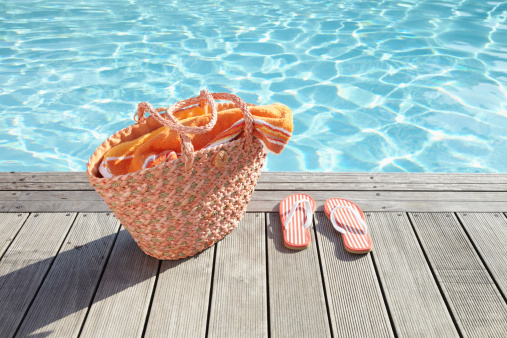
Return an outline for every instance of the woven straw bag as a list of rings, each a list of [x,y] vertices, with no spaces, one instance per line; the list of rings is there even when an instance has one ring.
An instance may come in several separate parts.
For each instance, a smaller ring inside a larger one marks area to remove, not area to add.
[[[267,153],[261,142],[253,136],[253,119],[247,105],[237,96],[225,93],[210,93],[203,88],[200,96],[181,101],[166,109],[155,109],[145,102],[139,104],[137,123],[122,130],[111,136],[99,146],[87,164],[87,174],[91,183],[126,229],[145,253],[159,259],[175,260],[191,256],[211,246],[233,230],[243,217],[261,172]],[[182,148],[182,156],[176,159],[151,168],[111,178],[102,178],[98,170],[104,154],[111,148],[119,143],[135,139],[162,126],[162,124],[178,132]],[[217,106],[215,100],[231,100],[235,105],[228,103],[219,104],[218,107],[238,107],[242,110],[245,120],[245,127],[243,137],[213,147],[195,151],[187,134],[197,134],[211,131],[217,120]],[[207,104],[211,107],[212,115],[211,119],[207,125],[202,127],[188,127],[181,125],[172,113],[187,106]],[[151,115],[145,119],[144,114],[147,109]],[[165,117],[158,113],[166,110]]]

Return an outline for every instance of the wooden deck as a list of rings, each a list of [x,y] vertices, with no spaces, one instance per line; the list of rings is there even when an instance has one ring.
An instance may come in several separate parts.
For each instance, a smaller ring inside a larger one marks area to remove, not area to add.
[[[91,187],[84,173],[0,173],[0,337],[218,337],[507,337],[507,174],[395,174],[263,173],[244,219],[232,233],[213,247],[193,257],[179,261],[158,261],[144,254]],[[352,255],[345,251],[340,238],[322,212],[323,202],[332,196],[351,199],[366,212],[374,250],[368,255]],[[277,209],[280,199],[294,192],[307,192],[318,204],[312,232],[312,244],[307,250],[297,252],[286,249],[281,238],[281,227]]]

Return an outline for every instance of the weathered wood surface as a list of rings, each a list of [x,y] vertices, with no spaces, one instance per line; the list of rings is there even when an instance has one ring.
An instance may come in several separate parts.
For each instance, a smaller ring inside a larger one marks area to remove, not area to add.
[[[507,307],[505,301],[498,290],[459,223],[455,216],[450,213],[415,213],[410,216],[429,262],[454,314],[458,327],[465,336],[476,337],[500,337],[507,333]],[[471,311],[471,304],[473,304],[473,311]]]
[[[300,183],[321,183],[344,182],[353,182],[360,183],[367,179],[372,182],[421,183],[436,183],[451,184],[472,183],[495,184],[507,184],[507,178],[505,174],[480,174],[458,173],[449,174],[447,173],[340,173],[318,172],[263,172],[258,182],[263,183],[291,182]],[[38,183],[89,183],[88,178],[84,172],[3,172],[0,176],[0,183],[5,183],[16,182],[20,184],[33,182]]]
[[[271,335],[275,337],[330,337],[331,335],[323,284],[319,264],[319,260],[313,228],[311,232],[311,244],[309,248],[301,251],[290,250],[284,246],[280,217],[279,213],[270,213],[267,218],[268,258],[268,269]]]
[[[25,213],[0,213],[0,260],[4,253],[10,245],[14,239],[23,224],[26,220],[29,214]]]
[[[0,337],[10,337],[14,335],[46,275],[58,252],[76,215],[70,213],[66,214],[31,214],[0,261]]]
[[[499,288],[505,298],[507,298],[507,219],[500,213],[458,213],[457,215],[464,228],[488,269]]]
[[[156,286],[153,302],[148,321],[145,337],[205,337],[207,325],[214,255],[216,246],[214,246],[192,257],[177,261],[163,261]]]
[[[366,213],[366,220],[370,225],[373,248],[373,257],[391,314],[395,330],[400,337],[458,337],[458,333],[438,287],[437,281],[435,281],[406,214],[400,213]]]
[[[228,236],[217,244],[215,268],[211,301],[208,337],[268,337],[267,292],[265,234],[265,217],[263,213],[248,213],[234,231],[234,236]]]
[[[77,337],[95,290],[119,227],[119,221],[111,214],[84,213],[79,214],[64,242],[64,243],[27,314],[17,334],[22,337],[50,332],[53,336],[66,337]]]
[[[394,337],[386,305],[383,298],[372,260],[372,255],[355,255],[346,251],[341,238],[333,227],[330,221],[324,213],[318,212],[315,217],[318,246],[321,259],[322,271],[328,302],[333,337]]]
[[[443,200],[439,201],[435,201],[430,199],[428,200],[414,200],[401,199],[396,201],[382,200],[366,200],[361,198],[351,199],[364,210],[375,211],[425,212],[507,212],[507,202],[486,201],[482,200],[470,201],[458,201],[454,200],[448,201]],[[31,201],[25,201],[13,202],[7,212],[63,212],[67,211],[74,212],[109,212],[111,211],[105,203],[101,200],[89,201],[86,200],[80,201],[78,195],[74,196],[71,200],[63,200],[53,201],[46,199],[44,195],[40,195],[41,200]],[[253,197],[247,208],[247,212],[278,212],[278,200],[257,200],[255,191]],[[325,199],[315,200],[318,205],[317,211],[323,211],[323,206]],[[344,194],[335,193],[328,196],[338,196],[344,199]],[[289,195],[292,193],[286,193],[284,197]]]
[[[97,291],[80,337],[140,337],[143,332],[151,300],[152,293],[159,266],[159,261],[145,254],[138,248],[133,239],[123,228],[119,233],[109,260]]]
[[[308,182],[264,182],[259,180],[255,190],[267,190],[294,191],[292,190],[309,191],[319,190],[326,191],[348,191],[352,190],[359,191],[452,191],[459,192],[463,191],[467,192],[476,191],[507,191],[507,184],[475,183],[438,183],[430,182],[426,183],[396,182],[337,182],[333,183],[325,182],[320,183]],[[16,192],[29,191],[94,191],[89,182],[65,183],[60,182],[48,183],[36,183],[30,182],[22,184],[12,183],[4,183],[0,182],[0,196],[3,191],[16,191]],[[270,175],[267,173],[263,173],[261,177]]]
[[[12,211],[12,207],[13,205],[17,200],[18,199],[21,192],[12,190],[13,191],[0,191],[0,212],[5,212]],[[0,177],[2,176],[0,173]]]
[[[299,253],[286,249],[281,238],[281,226],[278,213],[247,214],[237,229],[214,247],[192,258],[176,262],[164,261],[159,270],[159,262],[143,254],[124,229],[112,239],[118,224],[106,214],[80,214],[72,226],[74,214],[31,214],[0,261],[0,306],[7,306],[10,311],[0,311],[0,328],[10,328],[1,336],[10,337],[17,331],[19,336],[47,335],[52,336],[74,336],[81,331],[81,336],[139,336],[158,337],[211,336],[285,336],[304,337],[309,335],[342,337],[411,336],[458,336],[458,331],[463,335],[501,337],[505,324],[505,303],[470,242],[467,246],[464,230],[451,214],[411,214],[417,236],[406,213],[366,213],[373,242],[373,252],[367,255],[354,256],[345,251],[339,236],[322,213],[317,213],[311,247]],[[33,254],[34,239],[22,242],[24,238],[43,236],[42,229],[52,227],[53,236],[44,238]],[[23,259],[13,268],[10,263],[19,257],[21,242],[31,244],[22,256],[31,255],[30,265]],[[505,215],[484,214],[493,217],[492,230],[507,221]],[[15,321],[11,314],[18,301],[27,305]],[[18,290],[15,298],[6,297],[14,287]],[[53,249],[41,256],[38,251],[43,247]],[[114,241],[114,248],[109,258],[101,255],[107,253]],[[425,217],[431,221],[421,222],[414,220]],[[451,253],[445,252],[445,245],[453,249]],[[43,269],[32,267],[42,263]],[[100,267],[104,269],[99,281]]]
[[[504,337],[507,330],[506,279],[507,209],[507,174],[432,174],[264,173],[251,202],[247,214],[236,230],[212,248],[185,260],[160,262],[144,254],[125,230],[118,231],[118,223],[90,186],[84,173],[1,173],[0,179],[0,223],[0,338],[16,336],[149,337],[265,336],[372,337],[453,336]],[[316,212],[311,247],[298,253],[284,247],[277,208],[280,200],[291,193],[304,190],[310,193],[320,208],[327,197],[352,198],[366,213],[373,244],[372,254],[356,256],[345,251],[340,237],[322,212]]]
[[[289,173],[263,172],[248,207],[248,212],[276,212],[277,204],[282,198],[295,192],[305,192],[314,198],[320,207],[326,199],[337,196],[355,201],[368,211],[435,212],[507,212],[507,174],[401,174],[379,173],[374,174],[360,173]],[[102,199],[92,188],[85,173],[0,173],[0,212],[106,212],[110,210]]]

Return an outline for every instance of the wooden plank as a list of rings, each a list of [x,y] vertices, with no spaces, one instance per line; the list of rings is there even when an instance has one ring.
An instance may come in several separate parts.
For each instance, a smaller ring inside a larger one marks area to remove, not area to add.
[[[263,172],[259,180],[259,184],[300,183],[323,184],[342,183],[364,183],[375,184],[384,183],[389,185],[400,184],[410,185],[415,184],[423,185],[428,184],[468,184],[507,185],[507,174],[452,173],[347,173],[325,172]],[[25,184],[35,184],[66,183],[89,184],[88,178],[84,172],[18,172],[14,173],[0,173],[0,187],[4,184],[16,184],[22,187]]]
[[[507,202],[483,201],[423,201],[401,200],[396,201],[380,200],[369,200],[361,198],[348,198],[353,200],[356,204],[360,205],[363,210],[372,211],[389,211],[412,212],[507,212]],[[12,206],[7,211],[9,212],[110,212],[110,210],[104,202],[100,200],[92,201],[81,201],[77,200],[67,201],[63,200],[55,201],[41,199],[36,201],[26,201],[12,202]],[[277,212],[278,208],[279,200],[257,200],[252,198],[247,208],[247,212]],[[326,199],[316,199],[317,207],[317,211],[323,211],[323,206]],[[330,195],[345,197],[340,193],[335,193]]]
[[[11,207],[8,211],[15,212],[63,212],[67,211],[78,212],[108,212],[110,210],[100,196],[94,191],[26,191],[21,193],[16,202]]]
[[[78,201],[80,200],[66,201],[39,200],[35,201],[24,201],[16,202],[9,208],[9,212],[51,212],[55,213],[60,212],[112,212],[110,210],[104,201]]]
[[[50,331],[53,336],[64,337],[77,337],[106,261],[120,225],[113,215],[99,214],[86,214],[79,214],[66,239],[25,318],[17,334],[22,337],[36,335],[45,335]]]
[[[90,309],[82,331],[81,337],[140,337],[142,334],[159,265],[159,261],[147,255],[140,249],[127,231],[123,227],[119,234]]]
[[[279,213],[269,213],[267,217],[268,266],[270,317],[271,337],[330,337],[331,335],[321,273],[319,267],[319,260],[315,240],[314,232],[310,231],[312,238],[310,247],[301,251],[288,250],[284,245]]]
[[[424,191],[413,192],[391,191],[343,191],[339,193],[341,198],[352,200],[366,200],[389,201],[402,201],[406,200],[415,201],[448,201],[471,202],[507,202],[507,192],[462,192],[458,194],[455,192],[432,192]],[[274,201],[278,202],[292,193],[285,191],[255,191],[251,200]],[[336,196],[336,192],[332,191],[308,191],[306,193],[313,197],[315,201],[323,201]]]
[[[10,210],[21,194],[21,192],[19,191],[0,191],[0,212],[6,212],[10,211]]]
[[[375,201],[359,199],[352,199],[355,203],[361,206],[363,210],[372,211],[389,211],[412,212],[502,212],[507,211],[507,203],[503,202],[461,202],[457,201],[453,202],[429,201]],[[109,212],[111,211],[103,201],[60,201],[56,202],[48,201],[32,201],[19,203],[10,207],[9,212],[18,212],[22,211],[29,212]],[[273,201],[263,201],[251,200],[247,207],[247,212],[277,212],[279,202]],[[315,200],[318,206],[316,211],[323,211],[323,205],[326,200]]]
[[[507,174],[470,173],[373,173],[346,173],[324,172],[262,172],[259,182],[267,183],[268,182],[304,182],[327,183],[358,182],[369,182],[416,183],[476,183],[507,184]]]
[[[99,194],[94,191],[31,191],[27,192],[22,192],[17,200],[20,201],[38,201],[42,200],[59,201],[95,201],[102,200],[102,198]]]
[[[412,201],[408,200],[392,201],[376,201],[360,199],[351,199],[365,211],[379,212],[388,211],[411,212],[500,212],[507,211],[507,202],[483,202],[479,201],[475,202],[452,201]],[[278,211],[279,202],[273,201],[263,201],[251,200],[247,207],[247,212],[274,212]],[[324,211],[323,206],[326,200],[320,200],[316,199],[317,211]],[[343,197],[340,193],[335,196]]]
[[[464,336],[485,337],[497,337],[504,336],[507,331],[507,307],[502,296],[486,270],[454,214],[448,213],[412,213],[410,217],[433,270],[452,309],[458,325]]]
[[[19,191],[0,191],[0,201],[14,201],[18,200],[18,199],[21,194],[21,192]]]
[[[36,183],[63,182],[71,182],[75,183],[82,182],[90,182],[85,172],[2,172],[0,175],[0,183],[9,183],[16,182],[21,184],[29,182]]]
[[[259,182],[256,187],[256,191],[266,190],[270,191],[274,190],[287,191],[310,191],[314,190],[327,191],[469,191],[507,191],[507,184],[465,183],[454,184],[450,183],[404,183],[388,182],[384,183],[356,182],[339,182],[335,183],[309,182],[290,182],[286,183],[274,182]]]
[[[355,203],[362,206],[363,210],[374,211],[389,211],[412,212],[498,212],[507,211],[507,206],[505,202],[490,202],[486,203],[476,202],[470,202],[428,203],[416,201],[378,202],[379,201],[358,200],[354,199]],[[105,203],[100,201],[92,202],[88,201],[80,204],[77,202],[49,202],[39,201],[35,203],[26,203],[15,205],[20,208],[12,207],[8,212],[18,212],[21,210],[29,212],[111,212]],[[247,212],[276,212],[278,209],[278,205],[272,201],[254,201],[250,202],[247,208]],[[318,211],[323,211],[323,206],[324,201],[315,201],[319,204]]]
[[[29,214],[23,213],[0,213],[0,260],[5,252],[26,220]]]
[[[498,286],[504,297],[507,298],[507,220],[503,214],[499,213],[458,213],[458,217],[466,230],[482,259],[485,263]]]
[[[311,182],[258,182],[256,189],[258,191],[266,190],[270,191],[274,190],[287,191],[310,191],[314,190],[333,191],[470,191],[507,191],[507,184],[489,183],[419,183],[404,182],[400,183],[394,182],[382,182],[378,183],[372,182],[337,182],[333,183]],[[27,182],[20,184],[16,182],[12,183],[4,183],[0,182],[0,191],[37,191],[41,190],[58,191],[95,191],[89,182],[77,182],[37,183]]]
[[[476,202],[507,202],[507,192],[462,192],[460,193],[444,191],[436,192],[420,191],[414,192],[390,191],[341,191],[340,197],[352,200],[393,201],[435,201]],[[35,191],[31,192],[22,192],[17,201],[17,203],[25,201],[35,202],[40,201],[102,201],[102,197],[94,191]],[[291,193],[286,191],[255,191],[252,197],[252,201],[271,201],[278,202]],[[306,193],[310,195],[317,201],[324,201],[329,198],[336,197],[336,192],[332,191],[309,191]]]
[[[372,255],[375,263],[397,336],[402,337],[457,337],[458,333],[436,283],[408,219],[407,215],[402,213],[366,213],[366,220],[368,224],[373,245]]]
[[[372,261],[371,255],[358,255],[349,253],[345,250],[341,236],[333,227],[331,223],[324,213],[315,213],[316,228],[318,244],[322,265],[322,270],[329,308],[333,337],[394,337],[393,332]],[[353,320],[350,319],[353,313]]]
[[[14,205],[15,201],[4,201],[0,200],[0,211],[3,212],[7,212],[11,211],[16,212],[12,210]]]
[[[68,182],[60,183],[62,182],[54,183],[33,183],[31,182],[19,184],[15,182],[13,183],[4,183],[0,182],[0,191],[10,190],[25,191],[30,191],[45,190],[56,191],[63,190],[94,191],[94,189],[89,182],[81,183],[83,182]]]
[[[377,191],[343,191],[339,192],[331,191],[308,191],[306,193],[312,196],[320,204],[329,198],[338,196],[351,200],[363,200],[383,202],[410,201],[414,202],[418,201],[431,203],[438,202],[507,202],[507,192],[462,192],[460,193],[443,191],[437,192],[427,192]],[[24,204],[28,209],[30,204],[35,204],[43,202],[47,203],[66,202],[93,202],[102,201],[102,198],[95,191],[34,191],[32,192],[22,192],[15,205],[22,205],[23,202],[31,202]],[[286,191],[255,191],[252,197],[252,201],[268,201],[275,204],[291,193]]]
[[[19,325],[56,255],[76,215],[70,213],[60,214],[34,214],[30,215],[0,262],[0,324],[0,337],[12,337]]]
[[[217,244],[217,248],[209,324],[209,337],[268,337],[267,292],[266,272],[265,217],[264,213],[248,213],[243,219],[236,229],[229,235]]]
[[[291,182],[298,183],[311,182],[320,183],[367,182],[426,183],[477,183],[500,184],[507,184],[507,174],[481,173],[371,173],[337,172],[271,172],[263,171],[259,181],[261,183],[266,183]],[[75,183],[85,183],[89,182],[86,172],[5,172],[0,174],[0,183],[9,183],[13,182],[24,183],[58,183],[66,183],[70,182]]]
[[[145,337],[205,337],[208,314],[211,280],[215,245],[195,256],[175,261],[162,261],[161,268],[147,325]]]

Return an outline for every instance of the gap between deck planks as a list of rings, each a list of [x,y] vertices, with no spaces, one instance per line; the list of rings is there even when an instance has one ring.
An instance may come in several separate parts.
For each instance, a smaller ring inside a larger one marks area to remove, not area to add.
[[[263,172],[248,207],[248,212],[276,212],[278,202],[286,196],[294,192],[305,192],[312,195],[318,204],[318,210],[322,211],[322,205],[327,198],[340,197],[352,200],[367,211],[433,212],[507,212],[507,174],[434,174],[402,173],[331,173]],[[93,189],[84,173],[0,173],[0,212],[106,212],[110,210],[102,199]]]

